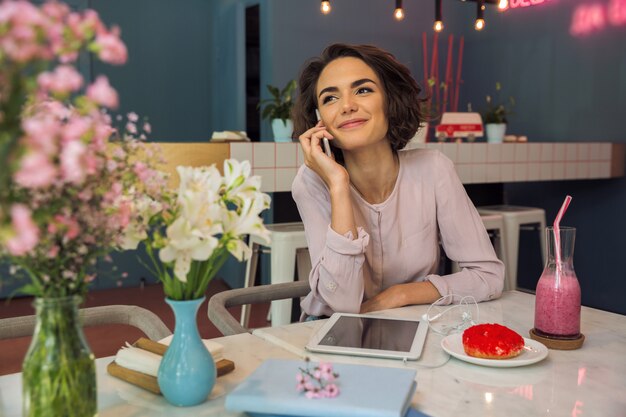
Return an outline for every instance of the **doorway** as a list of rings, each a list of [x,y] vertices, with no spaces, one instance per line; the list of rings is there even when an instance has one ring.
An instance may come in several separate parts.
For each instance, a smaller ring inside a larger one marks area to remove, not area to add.
[[[246,96],[246,129],[248,137],[253,141],[260,141],[260,113],[259,109],[260,95],[260,56],[259,5],[246,7],[245,18],[245,36]]]

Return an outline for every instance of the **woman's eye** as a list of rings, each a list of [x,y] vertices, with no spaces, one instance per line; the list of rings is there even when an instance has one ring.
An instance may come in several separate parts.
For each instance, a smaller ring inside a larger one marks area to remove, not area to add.
[[[330,95],[322,98],[322,104],[325,104],[329,102],[334,100],[335,98],[334,96],[330,96]]]
[[[367,87],[362,87],[357,90],[357,94],[361,94],[370,93],[374,91],[371,88]]]

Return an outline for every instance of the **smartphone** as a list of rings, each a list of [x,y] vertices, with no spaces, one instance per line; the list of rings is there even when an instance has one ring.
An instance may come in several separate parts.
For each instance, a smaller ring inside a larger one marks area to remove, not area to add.
[[[329,140],[325,137],[323,137],[323,147],[325,152],[328,157],[332,157],[332,153],[330,147]],[[318,122],[319,121],[321,120],[321,116],[318,109],[315,109],[315,110]]]

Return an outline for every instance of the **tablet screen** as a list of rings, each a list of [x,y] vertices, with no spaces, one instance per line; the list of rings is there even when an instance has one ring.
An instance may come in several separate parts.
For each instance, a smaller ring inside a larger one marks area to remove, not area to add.
[[[332,327],[320,341],[319,345],[394,351],[410,352],[420,322],[367,317],[341,316]]]

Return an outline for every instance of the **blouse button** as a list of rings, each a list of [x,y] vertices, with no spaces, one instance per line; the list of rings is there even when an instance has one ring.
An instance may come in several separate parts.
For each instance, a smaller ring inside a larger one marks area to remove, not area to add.
[[[328,281],[325,286],[329,291],[334,292],[336,290],[337,286],[336,282],[332,281]]]

